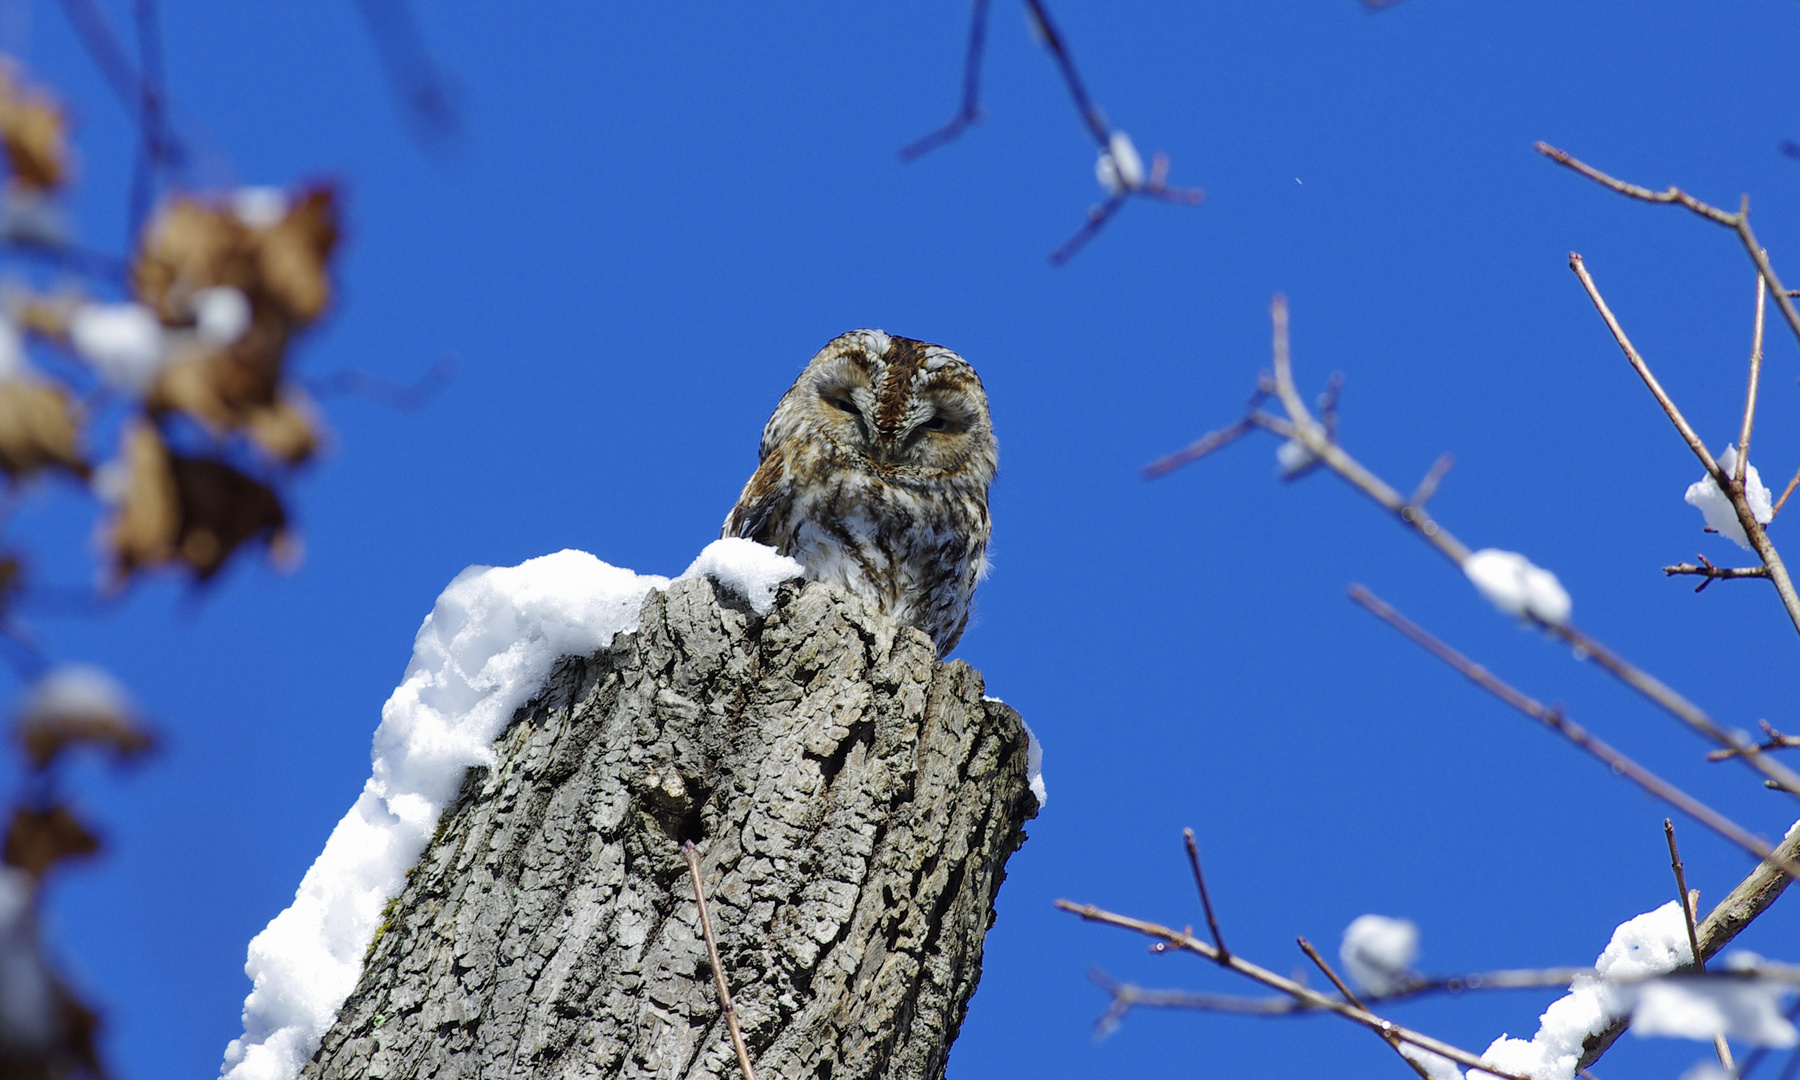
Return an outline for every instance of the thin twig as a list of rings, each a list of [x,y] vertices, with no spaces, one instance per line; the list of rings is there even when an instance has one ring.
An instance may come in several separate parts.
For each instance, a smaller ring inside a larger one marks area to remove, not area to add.
[[[691,840],[683,844],[683,854],[687,864],[696,900],[698,914],[717,990],[733,1045],[744,1080],[755,1080],[755,1075],[740,1028],[707,909],[701,874],[699,853]]]
[[[161,28],[156,0],[134,0],[133,11],[138,43],[140,79],[139,146],[128,196],[126,247],[135,245],[154,196],[160,172],[167,158],[167,141],[164,136],[165,90]]]
[[[1776,854],[1765,841],[1630,759],[1565,716],[1559,708],[1548,708],[1506,683],[1414,623],[1359,584],[1350,587],[1351,598],[1405,636],[1485,690],[1522,713],[1546,725],[1650,793],[1677,808],[1759,859],[1770,860],[1790,876],[1800,879],[1800,865]]]
[[[1089,243],[1122,208],[1130,197],[1139,196],[1172,203],[1197,206],[1204,202],[1205,193],[1199,188],[1176,188],[1166,185],[1167,156],[1159,153],[1154,160],[1149,181],[1135,186],[1122,186],[1103,203],[1091,207],[1087,219],[1071,238],[1050,254],[1049,259],[1053,265],[1063,265]]]
[[[1684,867],[1680,858],[1672,820],[1665,817],[1664,829],[1672,867],[1678,889],[1678,896],[1681,902],[1691,950],[1691,964],[1695,971],[1705,971],[1704,958],[1701,954],[1695,920],[1694,906],[1695,896],[1690,894],[1685,881]]]
[[[1383,1034],[1391,1033],[1400,1040],[1448,1058],[1466,1067],[1478,1068],[1509,1080],[1528,1080],[1532,1078],[1488,1063],[1468,1052],[1318,992],[1295,981],[1276,974],[1236,955],[1223,956],[1212,946],[1186,933],[1154,923],[1110,912],[1090,904],[1084,905],[1059,898],[1054,906],[1089,921],[1099,922],[1144,934],[1175,948],[1195,953],[1317,1009],[1332,1012]]]
[[[1395,490],[1330,439],[1302,402],[1293,380],[1287,333],[1287,308],[1285,298],[1278,294],[1271,303],[1274,373],[1259,380],[1258,393],[1278,397],[1289,417],[1285,420],[1254,408],[1245,418],[1280,437],[1300,442],[1312,456],[1393,516],[1460,568],[1472,551],[1420,507],[1407,502]],[[1596,664],[1697,732],[1720,746],[1744,751],[1753,745],[1740,734],[1723,728],[1692,702],[1568,621],[1554,626],[1539,621],[1537,625],[1572,648],[1577,657]],[[1800,775],[1777,763],[1752,754],[1743,759],[1779,788],[1800,796]],[[1756,534],[1767,545],[1759,525]]]
[[[1757,555],[1770,572],[1769,576],[1796,630],[1800,632],[1800,599],[1781,558],[1749,504],[1744,486],[1723,472],[1704,444],[1656,379],[1599,293],[1580,256],[1571,252],[1570,265],[1628,360],[1719,489],[1731,502],[1741,527]]]
[[[1434,496],[1441,482],[1454,465],[1454,455],[1445,452],[1434,463],[1423,478],[1408,501],[1408,505],[1417,510],[1422,509]]]
[[[980,119],[980,81],[989,11],[989,0],[973,0],[970,29],[965,61],[962,99],[956,114],[942,127],[912,142],[898,152],[903,163],[913,161],[927,153],[958,138],[966,129]]]
[[[1214,944],[1219,955],[1224,958],[1229,958],[1230,954],[1229,949],[1224,945],[1215,912],[1209,896],[1201,866],[1195,836],[1192,828],[1184,828],[1183,832],[1187,854]]]
[[[1070,239],[1050,253],[1050,264],[1061,266],[1088,244],[1134,195],[1171,203],[1198,205],[1204,200],[1204,192],[1196,188],[1177,188],[1167,185],[1168,159],[1165,153],[1155,155],[1148,179],[1127,177],[1115,170],[1119,182],[1107,201],[1091,208],[1086,220]],[[980,85],[990,11],[988,0],[974,0],[965,59],[962,96],[958,109],[946,124],[901,148],[899,157],[908,163],[956,139],[981,118]],[[1053,57],[1084,129],[1103,154],[1111,154],[1115,134],[1101,109],[1093,101],[1076,67],[1067,44],[1042,0],[1024,0],[1026,12],[1042,44]]]
[[[66,16],[103,77],[128,114],[137,117],[142,103],[141,80],[130,59],[95,0],[60,0]]]
[[[1733,230],[1776,299],[1790,330],[1800,339],[1800,311],[1793,302],[1795,295],[1781,283],[1749,224],[1749,202],[1747,194],[1741,199],[1739,212],[1732,214],[1706,204],[1673,186],[1659,192],[1617,180],[1545,143],[1537,142],[1536,149],[1549,158],[1622,194],[1649,202],[1678,204],[1707,219]]]
[[[391,91],[401,108],[402,116],[423,148],[432,149],[456,135],[462,126],[455,85],[433,58],[408,0],[354,0],[372,40]]]
[[[1703,554],[1698,554],[1699,564],[1679,563],[1662,567],[1665,576],[1690,575],[1702,576],[1704,580],[1694,589],[1696,593],[1703,591],[1714,581],[1750,578],[1767,578],[1769,573],[1767,567],[1718,567]]]
[[[1078,113],[1086,129],[1103,150],[1107,147],[1111,134],[1104,115],[1090,98],[1075,66],[1071,54],[1055,26],[1041,0],[1024,0],[1028,15],[1032,18],[1044,44],[1055,60]]]
[[[1800,735],[1790,735],[1779,732],[1765,720],[1760,720],[1759,725],[1768,737],[1768,741],[1753,747],[1746,751],[1730,748],[1709,752],[1705,757],[1710,761],[1720,761],[1746,752],[1755,754],[1780,749],[1800,747]]]
[[[1359,1002],[1361,1008],[1439,994],[1567,987],[1577,976],[1598,977],[1593,968],[1559,968],[1510,970],[1423,979],[1390,992],[1363,995]],[[1173,1008],[1270,1016],[1300,1016],[1319,1012],[1319,1007],[1285,996],[1246,996],[1163,989],[1151,989],[1113,982],[1104,972],[1090,972],[1091,979],[1112,993],[1127,992],[1131,1000],[1129,1007]]]
[[[1143,467],[1140,474],[1146,479],[1154,479],[1200,459],[1213,452],[1238,440],[1256,429],[1256,425],[1250,419],[1242,419],[1228,427],[1208,434],[1181,450],[1157,460]]]
[[[1782,861],[1793,862],[1800,859],[1800,828],[1792,831],[1777,846],[1772,857],[1761,862],[1718,903],[1698,926],[1699,956],[1710,958],[1717,954],[1776,901],[1793,880],[1776,864]],[[1596,1061],[1629,1026],[1629,1017],[1615,1019],[1603,1030],[1585,1040],[1579,1066],[1586,1067]]]
[[[454,353],[445,353],[434,360],[418,380],[411,384],[399,384],[375,375],[353,369],[340,369],[317,376],[306,377],[299,380],[314,396],[323,399],[340,396],[353,396],[400,412],[414,413],[422,410],[455,379],[460,369],[460,358]]]
[[[1757,278],[1757,289],[1753,335],[1745,408],[1738,443],[1738,458],[1733,478],[1741,490],[1745,482],[1762,359],[1767,286],[1759,271]]]
[[[1302,950],[1326,976],[1348,1002],[1358,1008],[1366,1010],[1366,1006],[1349,988],[1304,936],[1299,936],[1295,939]],[[1422,1063],[1416,1061],[1403,1050],[1401,1042],[1390,1032],[1380,1032],[1380,1037],[1424,1080],[1431,1080],[1431,1074]]]
[[[1800,482],[1800,470],[1797,470],[1795,475],[1790,481],[1772,508],[1770,522],[1771,524],[1779,513],[1781,508]]]
[[[1701,735],[1724,747],[1740,751],[1741,760],[1773,782],[1772,786],[1800,796],[1800,775],[1778,762],[1753,754],[1742,754],[1754,746],[1741,732],[1725,729],[1696,705],[1658,679],[1627,661],[1600,642],[1571,624],[1548,628],[1550,632],[1571,646],[1578,657],[1598,665]]]

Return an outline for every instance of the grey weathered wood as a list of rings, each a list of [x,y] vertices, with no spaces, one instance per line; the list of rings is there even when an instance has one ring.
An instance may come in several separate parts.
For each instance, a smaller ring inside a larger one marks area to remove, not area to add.
[[[862,601],[817,583],[784,585],[773,613],[761,619],[713,582],[683,581],[645,601],[641,627],[591,658],[567,658],[496,744],[497,766],[472,771],[373,944],[363,976],[304,1076],[316,1078],[545,1077],[734,1077],[738,1074],[701,938],[680,842],[697,841],[720,949],[760,1080],[927,1080],[939,1077],[977,981],[994,894],[1037,806],[1026,785],[1026,737],[1016,712],[984,699],[981,676],[962,662],[938,663],[926,636],[878,615]]]

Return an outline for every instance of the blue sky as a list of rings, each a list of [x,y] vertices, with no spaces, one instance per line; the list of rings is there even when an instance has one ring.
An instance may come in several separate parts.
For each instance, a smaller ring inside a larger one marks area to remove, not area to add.
[[[446,154],[424,155],[406,134],[352,4],[195,1],[165,11],[170,91],[206,185],[340,178],[349,194],[340,305],[297,355],[306,373],[353,368],[407,381],[446,351],[462,357],[459,380],[418,416],[341,398],[327,405],[334,447],[293,489],[308,559],[291,577],[246,560],[198,599],[171,583],[139,588],[103,619],[37,618],[51,656],[108,665],[168,734],[167,752],[138,772],[75,778],[114,851],[56,886],[50,914],[56,948],[106,1015],[109,1059],[130,1080],[210,1074],[239,1025],[245,944],[282,906],[367,775],[369,738],[435,595],[459,570],[577,547],[641,572],[676,573],[718,532],[773,404],[814,350],[842,330],[869,325],[958,349],[984,377],[1002,450],[990,576],[959,652],[1044,740],[1051,803],[1012,862],[951,1075],[1407,1075],[1380,1041],[1343,1023],[1140,1013],[1101,1043],[1090,966],[1148,984],[1250,991],[1216,971],[1051,910],[1063,896],[1177,924],[1200,921],[1179,840],[1193,826],[1233,949],[1280,972],[1303,964],[1294,935],[1329,944],[1364,911],[1415,919],[1427,971],[1590,963],[1616,924],[1673,898],[1657,803],[1433,663],[1343,598],[1355,581],[1757,832],[1779,836],[1795,811],[1593,668],[1495,613],[1447,563],[1328,475],[1283,485],[1265,438],[1150,484],[1138,467],[1235,417],[1267,358],[1269,297],[1290,296],[1297,372],[1309,394],[1344,372],[1342,437],[1351,452],[1405,491],[1444,450],[1458,457],[1434,510],[1470,546],[1517,549],[1562,577],[1582,626],[1734,726],[1795,728],[1793,627],[1760,582],[1723,583],[1698,596],[1657,568],[1696,554],[1742,562],[1680,498],[1701,471],[1623,360],[1566,266],[1576,249],[1658,374],[1715,451],[1736,436],[1754,275],[1731,234],[1676,210],[1627,203],[1535,155],[1542,138],[1618,175],[1731,205],[1746,191],[1777,268],[1800,279],[1800,165],[1776,150],[1800,132],[1800,8],[1775,0],[1563,4],[1412,0],[1376,16],[1353,2],[1052,6],[1097,101],[1143,151],[1171,154],[1174,182],[1207,189],[1202,208],[1134,204],[1066,268],[1045,261],[1098,198],[1093,149],[1015,5],[995,3],[981,126],[920,162],[902,166],[895,150],[949,117],[959,93],[967,4],[420,5],[425,38],[460,87],[466,130]],[[88,241],[119,248],[131,132],[52,4],[11,0],[10,44],[75,107],[82,167],[75,214]],[[52,586],[89,580],[91,504],[53,487],[27,505],[14,530]],[[1529,1037],[1549,993],[1413,1003],[1393,1016],[1477,1052],[1503,1031]],[[1800,465],[1794,337],[1773,323],[1754,458],[1774,484]],[[1691,881],[1708,907],[1749,869],[1746,858],[1678,818]],[[1625,1039],[1599,1074],[1673,1078],[1702,1056],[1702,1044]],[[1796,961],[1794,915],[1778,906],[1742,943]]]

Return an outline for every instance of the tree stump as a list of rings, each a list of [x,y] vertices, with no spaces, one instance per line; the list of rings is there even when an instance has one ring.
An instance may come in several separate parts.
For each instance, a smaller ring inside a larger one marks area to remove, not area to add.
[[[715,582],[683,580],[646,599],[640,628],[590,658],[565,658],[496,743],[496,766],[472,771],[372,943],[362,977],[303,1076],[313,1078],[734,1077],[739,1074],[701,935],[682,845],[696,843],[722,961],[759,1080],[929,1080],[940,1076],[980,973],[982,945],[1006,862],[1038,807],[1027,786],[1027,736],[1016,712],[984,697],[981,675],[962,662],[938,663],[928,637],[879,615],[866,602],[820,583],[788,583],[764,618]]]

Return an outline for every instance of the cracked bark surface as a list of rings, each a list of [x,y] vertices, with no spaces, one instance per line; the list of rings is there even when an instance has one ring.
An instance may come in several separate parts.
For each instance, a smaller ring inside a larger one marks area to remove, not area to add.
[[[473,769],[373,942],[361,977],[304,1078],[564,1077],[702,1078],[739,1076],[700,931],[680,843],[696,841],[721,955],[759,1080],[929,1080],[940,1076],[980,973],[982,945],[1006,862],[1038,807],[1027,787],[1025,731],[1015,711],[983,697],[982,677],[963,662],[937,663],[930,640],[841,591],[816,583],[787,583],[766,618],[709,580],[683,581],[646,599],[640,629],[590,658],[566,658],[497,742],[493,769]]]

